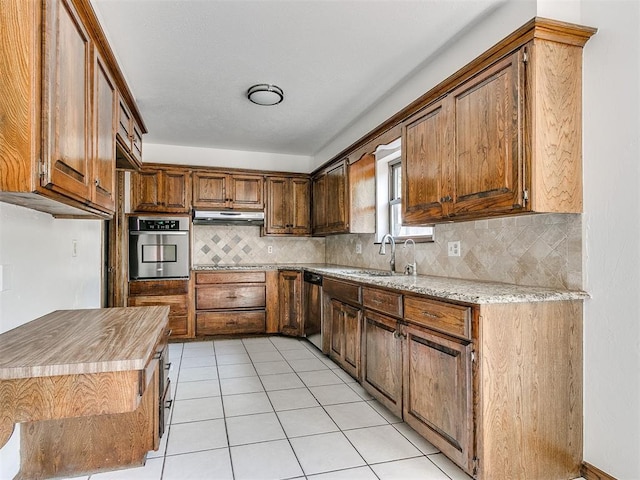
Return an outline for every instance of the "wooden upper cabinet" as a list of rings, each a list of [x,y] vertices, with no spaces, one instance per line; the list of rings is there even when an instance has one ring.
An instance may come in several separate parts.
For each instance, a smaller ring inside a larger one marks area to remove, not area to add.
[[[193,171],[193,206],[199,208],[220,208],[244,210],[264,210],[264,200],[263,196],[264,180],[262,175],[228,174],[218,172],[202,171]]]
[[[129,98],[128,89],[89,2],[85,0],[45,0],[39,1],[6,1],[0,9],[0,44],[12,46],[0,52],[0,69],[2,75],[0,93],[0,200],[21,205],[62,217],[110,217],[114,210],[114,166],[116,162],[115,131],[114,121],[117,115],[116,96],[123,92]],[[141,124],[134,103],[130,107]],[[138,135],[144,134],[144,128],[138,127]]]
[[[311,231],[310,210],[310,179],[301,177],[267,177],[266,182],[267,201],[265,229],[265,233],[269,235],[309,235]]]
[[[448,202],[445,192],[449,190],[445,170],[451,162],[452,152],[451,130],[449,126],[450,111],[448,102],[439,100],[408,120],[403,127],[402,160],[403,176],[404,176],[402,197],[403,219],[407,224],[420,224],[446,215]]]
[[[142,132],[137,122],[131,113],[131,111],[125,99],[121,96],[118,97],[116,138],[118,149],[118,168],[138,170],[142,165]]]
[[[91,198],[91,141],[90,137],[91,119],[91,79],[92,63],[90,37],[72,3],[67,0],[56,0],[46,3],[45,16],[46,31],[45,44],[46,69],[43,102],[43,127],[47,140],[44,144],[46,168],[46,173],[41,180],[43,186],[83,201]]]
[[[185,213],[190,211],[191,205],[190,171],[181,169],[168,169],[144,168],[138,172],[133,172],[131,178],[131,206],[133,212],[152,212]]]
[[[353,163],[347,157],[327,167],[313,177],[312,191],[313,195],[312,202],[313,235],[321,235],[343,233],[375,233],[375,157],[371,154],[366,154]]]
[[[114,210],[115,194],[115,139],[113,134],[115,114],[115,104],[117,96],[117,92],[112,80],[100,56],[95,52],[93,65],[94,75],[94,94],[93,109],[95,122],[93,144],[94,153],[93,162],[93,202],[109,210]]]
[[[475,212],[489,211],[493,213],[520,211],[524,207],[523,162],[523,126],[524,66],[522,50],[519,50],[465,83],[450,93],[455,122],[453,127],[454,153],[451,176],[453,183],[450,193],[454,205],[449,215],[463,215]]]
[[[564,43],[536,37],[492,62],[485,61],[466,68],[461,80],[452,83],[446,94],[403,122],[403,198],[404,220],[407,224],[423,224],[446,220],[479,218],[529,212],[552,213],[578,213],[582,211],[581,128],[581,74],[582,47],[594,30],[577,26]]]

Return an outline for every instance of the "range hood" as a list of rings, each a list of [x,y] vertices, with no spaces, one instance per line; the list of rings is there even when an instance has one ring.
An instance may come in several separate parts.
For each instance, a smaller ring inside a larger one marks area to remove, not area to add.
[[[212,210],[194,210],[193,215],[193,223],[196,225],[229,225],[260,226],[264,225],[264,211],[250,211],[222,210],[210,211]]]

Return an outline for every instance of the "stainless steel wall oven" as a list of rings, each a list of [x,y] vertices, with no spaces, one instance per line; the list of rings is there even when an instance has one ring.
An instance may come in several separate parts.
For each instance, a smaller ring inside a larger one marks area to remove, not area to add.
[[[188,216],[180,217],[130,216],[129,221],[129,280],[163,278],[188,278],[190,266],[190,249],[189,226],[190,219]]]

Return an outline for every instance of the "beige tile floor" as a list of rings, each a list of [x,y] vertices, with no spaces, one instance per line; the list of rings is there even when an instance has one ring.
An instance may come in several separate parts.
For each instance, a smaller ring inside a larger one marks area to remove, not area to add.
[[[157,452],[150,452],[144,467],[91,475],[86,480],[163,480],[212,479],[258,480],[263,479],[358,480],[378,479],[465,480],[471,479],[429,443],[365,392],[354,380],[308,342],[287,337],[262,337],[170,344],[171,378],[174,402],[170,416],[170,425]]]

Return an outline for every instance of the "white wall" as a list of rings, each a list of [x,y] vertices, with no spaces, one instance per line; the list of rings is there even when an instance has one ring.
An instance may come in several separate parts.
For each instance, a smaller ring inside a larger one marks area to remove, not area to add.
[[[201,166],[214,166],[219,167],[282,171],[300,173],[309,173],[312,169],[312,158],[307,156],[221,149],[155,144],[148,144],[144,143],[144,162],[164,163]]]
[[[60,309],[93,308],[100,306],[101,265],[101,220],[57,220],[47,214],[0,202],[0,264],[2,268],[2,286],[0,293],[0,334],[52,311]],[[0,479],[12,479],[19,470],[19,428],[16,428],[11,439],[0,451]],[[77,256],[72,256],[72,240],[77,240]]]
[[[637,0],[615,1],[582,0],[581,5],[581,23],[597,27],[599,31],[587,44],[584,53],[584,156],[584,179],[586,263],[586,289],[593,297],[586,302],[584,351],[585,395],[584,459],[621,480],[640,479],[640,156],[640,4]]]

